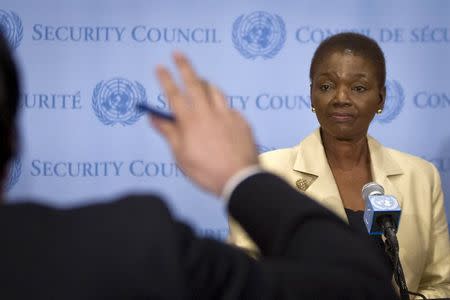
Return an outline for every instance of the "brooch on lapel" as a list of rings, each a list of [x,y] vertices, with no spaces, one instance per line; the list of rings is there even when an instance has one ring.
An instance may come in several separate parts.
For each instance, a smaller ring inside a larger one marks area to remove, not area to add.
[[[303,192],[307,190],[310,185],[312,184],[312,180],[308,179],[300,178],[300,179],[296,181],[296,185],[299,190],[303,191]]]

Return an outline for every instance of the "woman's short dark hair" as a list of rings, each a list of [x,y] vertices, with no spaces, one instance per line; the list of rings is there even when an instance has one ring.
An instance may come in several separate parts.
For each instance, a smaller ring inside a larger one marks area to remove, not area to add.
[[[310,71],[310,77],[311,83],[318,64],[328,55],[337,51],[339,52],[348,49],[352,51],[355,55],[363,57],[372,62],[377,72],[378,83],[380,87],[384,87],[386,78],[386,66],[384,54],[377,42],[371,38],[361,34],[350,32],[344,32],[329,37],[321,42],[314,54],[311,62]]]
[[[19,101],[19,81],[17,69],[12,56],[12,52],[7,42],[0,29],[0,134],[1,138],[0,153],[0,175],[4,171],[9,161],[16,153],[16,119]]]

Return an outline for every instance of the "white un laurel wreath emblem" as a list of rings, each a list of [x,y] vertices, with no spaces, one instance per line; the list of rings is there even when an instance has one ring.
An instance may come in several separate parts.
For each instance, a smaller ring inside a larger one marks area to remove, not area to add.
[[[254,59],[259,56],[263,57],[265,59],[273,58],[282,48],[286,40],[286,33],[285,24],[281,17],[277,15],[273,15],[262,11],[257,11],[246,16],[242,15],[236,19],[233,24],[232,37],[233,43],[236,49],[247,59]]]
[[[376,115],[375,120],[381,123],[388,123],[395,119],[399,114],[404,106],[404,102],[405,98],[403,89],[399,82],[394,80],[387,80],[386,83],[386,96],[384,108],[382,114]]]
[[[6,191],[9,191],[18,181],[21,174],[22,166],[20,159],[15,159],[14,161],[13,159],[11,166],[9,170],[8,179],[6,185]]]
[[[389,197],[379,197],[381,198],[377,198],[373,203],[374,208],[382,210],[392,209],[396,208],[396,203]]]
[[[112,126],[118,123],[124,125],[130,125],[136,122],[136,121],[145,113],[136,109],[136,104],[143,104],[147,102],[146,92],[143,86],[136,81],[133,83],[125,78],[114,78],[108,81],[102,81],[96,85],[93,93],[92,102],[92,107],[97,117],[103,124]]]
[[[21,20],[19,16],[15,13],[11,11],[9,13],[6,11],[0,9],[0,30],[3,34],[9,43],[10,47],[14,49],[18,47],[23,37],[23,28]]]

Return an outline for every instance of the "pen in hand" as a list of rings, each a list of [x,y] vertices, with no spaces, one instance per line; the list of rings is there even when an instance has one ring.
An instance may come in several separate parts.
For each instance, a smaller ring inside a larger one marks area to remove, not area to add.
[[[171,114],[167,112],[162,111],[148,105],[146,104],[140,103],[136,105],[136,108],[138,111],[142,111],[150,114],[153,116],[164,119],[170,121],[175,121],[175,117]]]

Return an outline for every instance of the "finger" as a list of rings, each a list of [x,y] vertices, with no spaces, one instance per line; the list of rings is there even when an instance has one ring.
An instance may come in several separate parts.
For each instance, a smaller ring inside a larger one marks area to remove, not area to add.
[[[183,111],[187,108],[187,104],[181,93],[179,88],[175,82],[169,71],[165,68],[159,65],[156,70],[156,75],[166,97],[170,107],[176,118],[178,118],[183,115]]]
[[[175,152],[175,149],[178,149],[179,139],[180,141],[179,136],[178,130],[174,122],[165,120],[161,118],[159,118],[155,116],[150,116],[150,120],[151,124],[164,138],[168,143],[172,149],[173,152]]]
[[[209,105],[209,100],[207,96],[201,79],[197,75],[189,61],[183,54],[179,53],[174,53],[174,59],[181,76],[185,89],[185,91],[195,108],[204,111]]]
[[[220,111],[224,111],[229,110],[229,108],[228,103],[223,93],[216,87],[206,82],[207,86],[208,93],[210,100],[212,106],[216,109]]]

